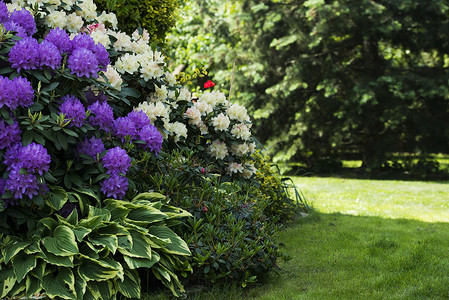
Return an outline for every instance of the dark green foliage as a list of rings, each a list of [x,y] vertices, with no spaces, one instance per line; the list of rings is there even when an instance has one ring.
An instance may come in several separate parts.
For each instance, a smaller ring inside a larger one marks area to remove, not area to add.
[[[275,208],[269,198],[262,197],[259,189],[260,185],[250,181],[246,182],[221,182],[221,177],[210,173],[210,167],[197,160],[193,151],[175,152],[161,160],[158,165],[162,172],[155,173],[147,177],[146,184],[156,187],[156,191],[163,193],[171,199],[171,203],[185,209],[194,216],[185,220],[185,224],[176,231],[188,244],[192,254],[190,261],[194,271],[187,279],[196,282],[210,283],[221,281],[233,280],[245,285],[254,281],[276,267],[277,258],[285,256],[278,250],[275,239],[280,228],[273,222],[278,219],[273,213]],[[293,215],[296,211],[292,206],[289,216]]]
[[[117,17],[119,30],[131,34],[139,27],[144,28],[148,31],[151,41],[159,44],[164,42],[166,34],[175,24],[178,16],[178,9],[180,5],[180,0],[116,0],[94,0],[95,3],[99,11],[109,11],[115,13]]]
[[[404,1],[337,0],[281,1],[240,0],[231,4],[212,1],[219,8],[209,9],[204,1],[196,1],[188,6],[195,14],[176,30],[180,37],[171,39],[180,43],[178,50],[185,60],[186,52],[202,51],[202,55],[193,56],[190,64],[207,65],[210,74],[217,74],[214,78],[216,83],[229,87],[232,71],[222,72],[217,70],[225,69],[232,70],[233,62],[237,65],[233,90],[233,99],[244,102],[254,115],[254,134],[266,144],[277,160],[294,160],[322,168],[323,158],[330,162],[343,158],[350,157],[363,160],[365,167],[374,168],[380,166],[388,153],[399,152],[426,153],[449,152],[449,133],[447,125],[449,118],[448,55],[449,47],[447,14],[449,5],[448,0]]]

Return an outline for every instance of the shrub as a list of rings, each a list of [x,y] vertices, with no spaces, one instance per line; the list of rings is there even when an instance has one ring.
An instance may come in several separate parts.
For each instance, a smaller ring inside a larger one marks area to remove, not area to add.
[[[117,16],[118,26],[121,30],[129,34],[133,33],[135,29],[140,27],[145,29],[148,31],[151,41],[157,43],[163,43],[167,32],[175,25],[179,7],[179,0],[145,0],[141,1],[137,0],[116,0],[112,1],[106,0],[95,0],[99,10],[103,10],[113,12]]]
[[[213,173],[213,168],[197,158],[193,150],[174,151],[174,152],[160,161],[159,168],[164,170],[148,176],[148,184],[171,199],[172,203],[189,211],[193,216],[185,220],[185,226],[178,227],[176,231],[188,244],[193,256],[189,259],[194,271],[187,279],[191,281],[206,283],[230,280],[239,282],[244,286],[249,283],[253,283],[260,277],[276,267],[277,258],[286,258],[279,250],[276,244],[276,236],[279,230],[271,216],[267,214],[267,206],[272,204],[264,198],[260,198],[259,185],[255,184],[255,180],[223,182],[223,177]]]

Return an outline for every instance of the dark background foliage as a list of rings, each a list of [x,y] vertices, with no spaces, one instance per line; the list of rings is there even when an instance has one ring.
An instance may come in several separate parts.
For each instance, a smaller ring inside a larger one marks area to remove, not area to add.
[[[178,63],[191,67],[206,66],[218,84],[228,89],[232,76],[232,64],[237,63],[232,98],[246,104],[255,117],[254,133],[270,150],[276,160],[305,162],[308,166],[318,166],[324,162],[345,159],[361,159],[365,167],[372,168],[379,167],[391,153],[402,152],[421,154],[449,152],[448,56],[448,0],[427,1],[316,0],[302,1],[262,1],[243,0],[230,3],[221,3],[217,1],[191,1],[185,9],[186,17],[179,24],[170,39],[174,54],[179,55]]]

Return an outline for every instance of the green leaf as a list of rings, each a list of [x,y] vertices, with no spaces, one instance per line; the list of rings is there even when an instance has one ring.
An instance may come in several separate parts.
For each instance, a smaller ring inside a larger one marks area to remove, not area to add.
[[[31,74],[39,80],[45,83],[49,83],[49,80],[42,75],[41,75],[40,71],[31,71]]]
[[[27,145],[31,144],[31,143],[33,139],[33,135],[34,135],[32,130],[28,130],[24,132],[22,136],[22,142],[23,146],[27,146]]]
[[[122,254],[127,255],[131,257],[138,257],[142,258],[151,259],[152,257],[152,253],[150,245],[150,241],[148,237],[141,233],[136,231],[130,231],[130,235],[132,239],[132,241],[131,248],[127,249],[125,249],[119,246],[119,250]]]
[[[60,266],[65,267],[74,267],[73,262],[73,256],[58,256],[47,251],[43,249],[41,253],[37,253],[35,257],[43,259],[46,262],[52,265]]]
[[[47,237],[42,240],[44,246],[49,252],[59,256],[71,256],[79,253],[78,247],[76,241],[75,235],[72,229],[64,225],[60,225],[53,231],[53,237]]]
[[[92,231],[91,229],[81,226],[77,225],[79,226],[74,226],[76,227],[72,229],[79,243],[80,242],[84,239],[84,237],[87,235]]]
[[[33,276],[29,275],[28,275],[26,279],[26,296],[29,298],[38,293],[42,290],[39,279]]]
[[[146,268],[150,268],[156,263],[160,260],[160,258],[159,254],[153,251],[152,254],[152,258],[150,259],[142,258],[130,257],[126,255],[123,255],[123,258],[127,265],[128,265],[129,269]]]
[[[45,203],[52,208],[56,210],[60,210],[64,205],[67,202],[68,198],[67,192],[61,187],[57,186],[52,186],[50,187],[51,191],[49,191],[45,197]]]
[[[104,248],[108,248],[112,253],[114,255],[116,251],[118,246],[118,241],[117,237],[112,235],[108,235],[90,234],[88,237],[89,241],[94,245],[101,246]]]
[[[166,227],[160,227],[154,226],[149,228],[149,233],[163,239],[168,239],[172,242],[166,245],[162,250],[162,251],[173,254],[182,255],[192,255],[186,242],[183,240],[170,229]]]
[[[75,299],[76,297],[74,286],[74,277],[73,273],[70,269],[66,268],[61,268],[58,273],[54,273],[48,274],[44,277],[42,283],[42,287],[46,292],[47,296],[51,298],[55,298],[59,297],[65,299]]]
[[[59,86],[59,82],[52,82],[52,83],[48,85],[41,89],[43,90],[40,91],[45,92],[51,91],[55,89],[57,89],[55,88]]]
[[[4,259],[4,263],[6,264],[16,255],[22,250],[24,249],[31,244],[31,241],[17,241],[17,240],[10,243],[4,248],[2,252]]]
[[[16,277],[13,270],[11,268],[7,269],[3,268],[0,273],[0,298],[3,299],[13,288],[16,282]]]
[[[134,270],[126,270],[125,273],[124,279],[123,281],[117,280],[115,282],[118,289],[125,297],[129,298],[133,298],[140,299],[140,278],[138,272]]]
[[[47,228],[48,228],[52,233],[59,224],[58,222],[51,218],[46,218],[39,220],[39,222],[37,223],[41,224]]]
[[[76,271],[74,275],[75,281],[75,285],[74,285],[77,297],[77,299],[85,299],[88,297],[84,297],[86,293],[87,281],[80,277]]]
[[[146,193],[141,193],[134,197],[131,202],[135,202],[141,199],[148,200],[158,201],[165,200],[166,198],[165,196],[159,193],[153,192],[148,192]]]
[[[74,190],[85,195],[87,195],[93,198],[99,203],[100,203],[100,198],[95,192],[90,189],[78,187],[79,188],[73,188],[73,190]]]
[[[111,279],[117,277],[120,271],[119,269],[115,269],[116,266],[113,266],[104,262],[104,261],[90,259],[90,258],[81,254],[81,264],[78,268],[78,273],[84,280],[89,281],[91,280],[95,281],[99,281]],[[120,267],[122,266],[117,263]],[[123,268],[121,271],[123,272]]]
[[[18,282],[22,281],[28,273],[30,271],[36,267],[37,261],[35,255],[29,254],[21,253],[17,255],[12,259],[12,265],[17,278]]]
[[[127,218],[128,219],[139,221],[143,221],[143,222],[148,224],[150,223],[162,221],[167,218],[167,215],[163,213],[159,210],[151,207],[143,207],[135,209],[134,209],[129,212]]]

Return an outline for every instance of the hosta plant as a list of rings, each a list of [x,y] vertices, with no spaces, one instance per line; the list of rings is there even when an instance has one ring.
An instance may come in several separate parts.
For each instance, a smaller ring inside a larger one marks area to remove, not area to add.
[[[24,234],[0,236],[0,297],[27,296],[44,293],[50,298],[71,299],[110,299],[120,294],[129,298],[140,298],[140,280],[137,269],[142,268],[151,269],[155,277],[161,280],[172,290],[173,294],[179,296],[184,290],[175,272],[187,272],[191,269],[183,257],[191,254],[186,243],[170,229],[178,219],[191,215],[184,210],[168,205],[164,196],[156,193],[140,194],[130,201],[111,199],[104,200],[105,206],[102,208],[87,206],[88,213],[84,218],[80,218],[77,209],[73,210],[67,218],[57,215],[39,220],[35,229]],[[184,266],[183,270],[175,270],[175,265]]]

